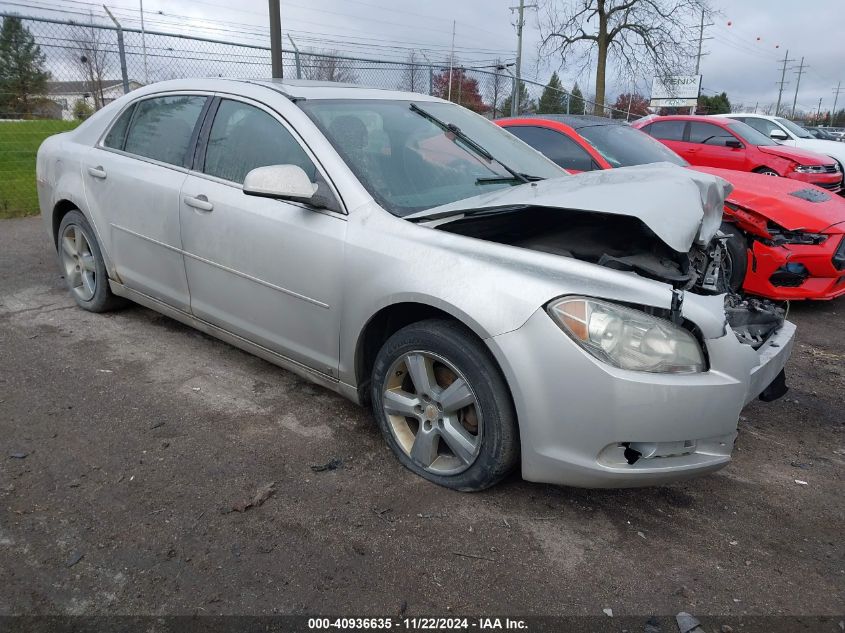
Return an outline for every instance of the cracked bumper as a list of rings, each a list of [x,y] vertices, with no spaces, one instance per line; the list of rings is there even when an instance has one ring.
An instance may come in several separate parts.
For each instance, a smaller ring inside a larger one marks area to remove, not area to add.
[[[705,474],[729,464],[740,410],[774,380],[783,368],[791,352],[795,326],[788,322],[758,351],[739,343],[729,329],[724,336],[706,340],[710,370],[697,374],[676,375],[626,371],[602,363],[575,345],[541,308],[519,329],[487,340],[510,384],[519,419],[523,476],[526,480],[582,487],[628,487],[658,484]],[[652,455],[629,465],[624,456],[625,444],[654,448]]]

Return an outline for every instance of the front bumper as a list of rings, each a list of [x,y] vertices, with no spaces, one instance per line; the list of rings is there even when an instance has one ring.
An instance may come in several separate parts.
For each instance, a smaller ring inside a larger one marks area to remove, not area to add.
[[[519,329],[487,340],[509,381],[519,420],[522,456],[522,475],[526,480],[581,487],[629,487],[664,483],[715,471],[729,463],[741,407],[757,396],[782,370],[791,352],[795,326],[788,322],[758,351],[738,342],[729,327],[722,337],[706,340],[711,369],[705,373],[678,375],[623,371],[598,361],[573,343],[541,308]],[[625,457],[625,448],[632,443],[645,456],[630,465]]]
[[[834,193],[838,193],[843,190],[843,176],[842,172],[828,173],[824,174],[806,173],[792,171],[785,174],[789,178],[812,184],[823,188]]]
[[[747,292],[775,300],[829,300],[845,295],[845,269],[837,269],[834,263],[834,257],[845,238],[844,234],[832,234],[824,243],[816,245],[794,245],[770,246],[755,240],[749,252],[747,274],[742,288]],[[785,282],[793,285],[785,285],[781,273],[789,264],[801,264],[806,271],[803,281],[799,278],[792,282]]]

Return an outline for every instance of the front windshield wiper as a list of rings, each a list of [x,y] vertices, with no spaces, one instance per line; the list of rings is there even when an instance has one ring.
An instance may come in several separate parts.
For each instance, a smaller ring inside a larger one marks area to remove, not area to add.
[[[453,134],[478,155],[489,161],[495,161],[511,175],[507,180],[517,180],[523,183],[527,183],[542,178],[536,177],[531,177],[520,173],[509,167],[466,134],[455,124],[445,122],[421,108],[414,103],[410,103],[410,109],[441,128],[444,132],[448,132]],[[479,179],[480,182],[485,179]]]
[[[417,223],[447,218],[459,215],[465,217],[474,217],[490,215],[495,215],[520,211],[527,207],[523,204],[518,204],[502,207],[488,208],[466,209],[442,211],[424,214],[425,213],[418,212],[404,217],[406,220]]]
[[[511,175],[507,175],[484,177],[480,177],[476,179],[476,184],[492,184],[504,182],[511,182],[515,181],[524,182],[533,182],[543,180],[543,177],[536,176],[523,173],[520,173],[515,176]]]

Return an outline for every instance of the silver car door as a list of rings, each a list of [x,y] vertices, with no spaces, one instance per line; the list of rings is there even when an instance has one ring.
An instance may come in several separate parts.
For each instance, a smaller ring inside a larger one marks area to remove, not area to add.
[[[83,171],[87,200],[95,216],[105,220],[108,249],[120,281],[127,286],[185,311],[189,311],[189,296],[182,249],[179,215],[179,194],[188,172],[186,165],[192,156],[200,116],[209,97],[201,95],[169,95],[145,99],[135,104],[118,119],[100,144],[91,150]]]
[[[259,104],[231,99],[217,100],[207,118],[195,168],[182,187],[180,214],[188,284],[190,288],[192,312],[200,318],[326,374],[337,376],[343,250],[347,224],[343,214],[317,210],[301,204],[244,195],[241,184],[249,169],[272,164],[298,164],[313,178],[318,177],[315,162],[279,117]]]

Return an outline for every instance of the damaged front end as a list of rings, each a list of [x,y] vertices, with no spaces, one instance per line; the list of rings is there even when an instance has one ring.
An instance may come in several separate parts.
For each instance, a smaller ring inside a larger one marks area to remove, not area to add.
[[[670,319],[678,324],[682,320],[680,314],[685,291],[705,295],[724,295],[726,319],[740,342],[757,349],[784,323],[785,311],[768,300],[744,297],[731,291],[727,279],[727,236],[719,232],[705,245],[694,244],[689,251],[681,253],[669,247],[638,219],[623,216],[533,207],[481,217],[466,217],[438,226],[441,230],[588,262],[616,270],[632,272],[644,277],[669,284],[674,288]]]
[[[630,272],[671,285],[673,289],[671,319],[679,323],[684,292],[704,295],[723,295],[726,320],[740,342],[758,350],[784,323],[784,309],[767,300],[746,298],[731,291],[726,268],[730,263],[726,244],[728,237],[719,230],[725,198],[731,186],[722,179],[667,165],[651,165],[583,174],[575,178],[564,178],[524,185],[444,206],[419,218],[440,230],[575,259],[622,271]]]

